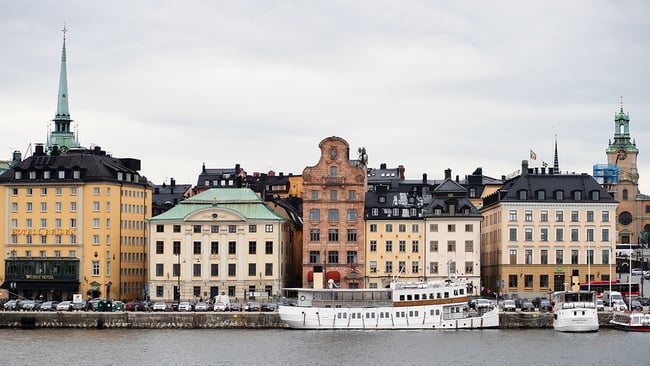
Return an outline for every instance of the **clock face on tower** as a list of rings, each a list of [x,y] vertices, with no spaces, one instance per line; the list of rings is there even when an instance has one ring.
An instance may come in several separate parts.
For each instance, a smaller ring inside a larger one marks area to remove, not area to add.
[[[628,212],[622,212],[619,216],[619,223],[623,225],[628,225],[631,223],[632,219],[632,217],[630,213]]]
[[[621,148],[617,152],[617,160],[625,160],[627,156],[627,154],[626,150]]]

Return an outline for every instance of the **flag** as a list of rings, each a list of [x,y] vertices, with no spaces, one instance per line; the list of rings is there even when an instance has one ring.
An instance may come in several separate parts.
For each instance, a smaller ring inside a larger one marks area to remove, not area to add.
[[[531,148],[530,151],[530,159],[535,160],[536,160],[537,155],[536,154]]]

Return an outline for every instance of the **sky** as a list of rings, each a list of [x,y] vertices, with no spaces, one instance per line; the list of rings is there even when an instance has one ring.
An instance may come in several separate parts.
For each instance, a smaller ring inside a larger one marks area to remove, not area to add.
[[[561,171],[592,174],[592,165],[606,163],[605,148],[614,134],[614,118],[623,97],[623,109],[630,114],[630,131],[640,151],[638,162],[641,192],[650,194],[650,41],[650,1],[336,1],[198,1],[22,1],[0,0],[0,103],[4,120],[0,159],[9,160],[14,149],[28,154],[30,144],[45,142],[56,108],[63,28],[65,23],[70,112],[82,147],[100,146],[113,156],[141,159],[143,175],[157,185],[174,178],[177,183],[196,184],[201,168],[233,168],[237,163],[249,173],[272,171],[298,175],[319,161],[319,142],[330,136],[340,136],[350,144],[351,158],[356,159],[358,147],[366,148],[370,168],[404,166],[407,179],[442,179],[446,168],[462,178],[481,166],[485,175],[496,178],[516,172],[533,149],[538,158],[530,166],[552,165],[556,137]]]

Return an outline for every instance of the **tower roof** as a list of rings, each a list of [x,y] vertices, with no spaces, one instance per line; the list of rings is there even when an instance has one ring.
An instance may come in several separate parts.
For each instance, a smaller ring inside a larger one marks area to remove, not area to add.
[[[63,31],[63,40],[60,73],[58,94],[57,103],[57,110],[55,116],[54,121],[71,121],[70,116],[68,101],[67,73],[66,60],[66,34],[67,30],[64,25]]]

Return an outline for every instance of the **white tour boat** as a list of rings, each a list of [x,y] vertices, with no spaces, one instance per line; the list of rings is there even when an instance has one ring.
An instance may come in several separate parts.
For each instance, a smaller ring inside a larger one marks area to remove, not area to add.
[[[302,288],[293,288],[285,289],[286,293],[296,295],[295,303],[279,305],[280,318],[291,328],[300,329],[466,329],[499,327],[499,314],[498,307],[494,306],[470,308],[468,304],[467,281],[461,278],[455,281],[448,280],[421,282],[392,282],[389,288],[377,289],[350,289],[330,288],[324,289]]]
[[[613,319],[609,322],[612,324],[618,329],[630,331],[645,332],[650,332],[650,313],[645,312],[633,311],[625,311],[621,312],[614,312]]]
[[[591,332],[598,331],[599,325],[596,302],[597,297],[595,292],[591,291],[560,291],[553,294],[554,303],[553,314],[553,325],[555,330],[566,332]]]

